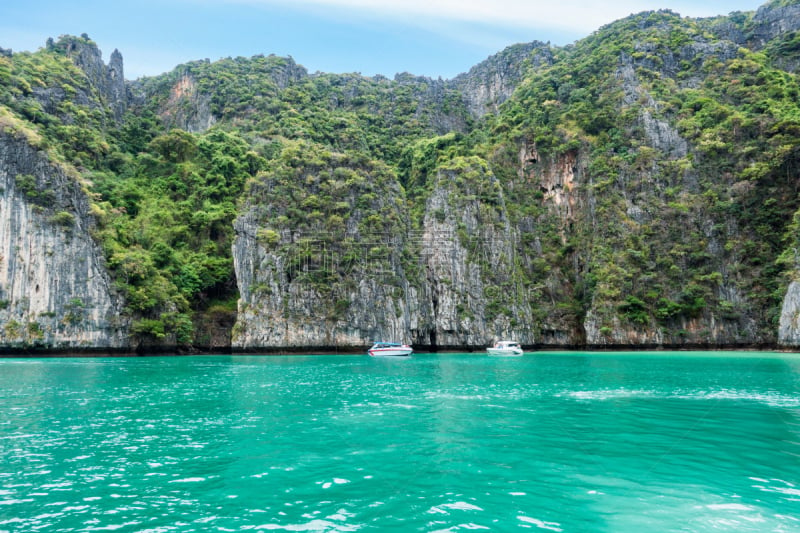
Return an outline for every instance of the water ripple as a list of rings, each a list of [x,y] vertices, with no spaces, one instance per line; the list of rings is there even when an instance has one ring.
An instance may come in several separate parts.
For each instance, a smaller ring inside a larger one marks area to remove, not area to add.
[[[275,530],[294,531],[449,531],[526,529],[623,533],[645,531],[800,531],[800,473],[797,468],[800,451],[800,365],[792,358],[659,357],[540,354],[507,360],[472,355],[419,355],[398,365],[365,357],[232,357],[0,361],[0,530],[123,531]]]

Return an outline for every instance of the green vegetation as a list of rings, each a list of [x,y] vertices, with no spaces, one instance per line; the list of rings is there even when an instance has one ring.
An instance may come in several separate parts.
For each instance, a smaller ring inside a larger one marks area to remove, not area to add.
[[[265,160],[257,154],[237,135],[218,130],[199,136],[175,130],[154,137],[147,145],[148,151],[139,154],[123,167],[119,174],[105,172],[94,174],[95,191],[100,195],[96,210],[100,216],[100,229],[98,233],[119,287],[126,295],[130,312],[143,317],[136,325],[136,331],[161,338],[174,331],[179,342],[191,342],[191,312],[210,298],[236,298],[231,250],[236,203],[245,185],[265,164]]]
[[[187,63],[164,75],[135,82],[139,98],[120,123],[71,57],[72,48],[94,45],[87,37],[63,37],[37,52],[0,56],[0,129],[24,136],[54,159],[74,166],[84,179],[98,226],[93,230],[140,337],[189,344],[198,342],[203,316],[235,315],[238,296],[231,252],[236,216],[248,211],[259,227],[253,239],[271,255],[276,275],[324,296],[329,308],[319,311],[332,321],[345,317],[350,304],[343,295],[361,278],[380,275],[396,285],[401,277],[419,290],[428,282],[413,234],[428,224],[448,225],[480,276],[483,294],[466,296],[456,309],[460,320],[474,319],[476,297],[485,303],[486,320],[524,321],[537,332],[576,335],[590,313],[609,339],[618,323],[634,330],[660,330],[667,339],[682,340],[711,319],[732,327],[746,319],[756,323],[763,338],[773,336],[784,286],[799,275],[797,171],[800,166],[800,88],[796,74],[781,65],[797,64],[798,32],[789,32],[756,51],[725,40],[730,31],[752,34],[753,16],[736,12],[725,18],[690,20],[668,11],[637,14],[604,27],[573,46],[552,49],[549,62],[521,60],[522,82],[496,115],[473,118],[457,85],[403,74],[393,80],[349,74],[309,74],[289,58],[262,56]],[[56,193],[32,176],[20,174],[13,184],[30,202],[48,209]],[[69,229],[76,222],[71,211],[50,212],[50,222]],[[76,304],[65,321],[80,323],[83,307]],[[267,282],[254,288],[255,295],[269,296]],[[22,326],[6,324],[6,334],[20,335]],[[774,7],[797,3],[773,0]]]
[[[489,126],[504,135],[496,145],[519,145],[518,139],[535,145],[540,159],[527,169],[532,177],[546,168],[542,161],[575,161],[583,190],[579,193],[593,208],[559,220],[523,200],[538,193],[516,183],[516,175],[504,174],[513,187],[509,211],[518,223],[531,216],[539,222],[538,240],[551,242],[547,263],[552,270],[560,269],[559,279],[574,279],[571,293],[550,294],[537,304],[546,307],[548,299],[574,304],[579,316],[591,307],[609,323],[617,315],[635,327],[660,325],[668,331],[682,329],[685,323],[704,315],[730,320],[738,319],[737,304],[726,299],[730,293],[746,297],[765,334],[775,327],[783,285],[779,272],[789,264],[776,262],[783,249],[787,222],[799,206],[792,175],[800,156],[798,85],[796,75],[772,68],[774,57],[740,48],[731,50],[731,59],[691,52],[692,42],[728,46],[710,36],[704,27],[666,11],[635,15],[604,28],[579,43],[550,68],[533,74]],[[687,141],[686,150],[673,143],[658,142],[666,127]],[[746,17],[731,17],[744,26],[752,22]]]
[[[246,195],[256,214],[260,228],[256,236],[257,242],[271,252],[272,267],[282,269],[274,275],[279,279],[304,285],[307,289],[323,296],[329,308],[317,310],[319,314],[334,320],[342,317],[349,305],[344,295],[358,280],[390,269],[390,265],[397,262],[401,249],[390,247],[406,234],[408,222],[395,200],[400,193],[395,174],[385,165],[356,153],[336,153],[321,145],[304,141],[286,141],[280,153],[270,164],[270,168],[251,181]],[[254,288],[254,297],[269,294],[270,287]]]

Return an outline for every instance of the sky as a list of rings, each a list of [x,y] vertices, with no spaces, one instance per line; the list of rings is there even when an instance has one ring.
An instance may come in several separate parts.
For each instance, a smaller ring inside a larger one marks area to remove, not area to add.
[[[617,0],[610,2],[583,0],[131,0],[0,0],[0,47],[17,51],[35,51],[44,46],[49,37],[86,34],[99,45],[106,63],[115,48],[122,54],[126,79],[162,74],[187,61],[268,54],[291,57],[310,72],[378,74],[390,77],[403,72],[449,80],[510,45],[537,40],[563,47],[587,36],[604,25],[634,13],[665,8],[691,18],[724,15],[734,11],[754,11],[768,0]]]

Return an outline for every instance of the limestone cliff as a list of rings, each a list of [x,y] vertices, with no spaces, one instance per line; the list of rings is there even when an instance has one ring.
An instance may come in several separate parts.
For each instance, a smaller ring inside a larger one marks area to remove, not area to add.
[[[169,98],[160,115],[161,119],[167,124],[190,132],[204,132],[210,128],[217,122],[217,118],[211,111],[211,100],[210,95],[202,93],[198,88],[197,80],[188,70],[178,78],[171,88]]]
[[[551,64],[553,60],[552,51],[548,45],[539,41],[511,46],[471,68],[468,72],[457,76],[449,82],[450,86],[460,91],[472,116],[479,118],[488,113],[496,113],[500,104],[506,101],[528,72]]]
[[[800,346],[800,283],[795,281],[790,284],[785,296],[780,317],[778,337],[778,341],[781,345],[789,347],[796,347]]]
[[[108,65],[103,62],[101,52],[94,42],[85,35],[81,38],[73,37],[63,37],[56,43],[51,39],[47,42],[47,47],[60,49],[68,57],[86,74],[88,84],[87,88],[94,94],[85,96],[85,101],[93,106],[110,109],[115,120],[119,122],[127,109],[129,100],[127,85],[124,75],[123,58],[120,52],[116,49],[112,52]],[[97,99],[95,95],[99,95],[101,99]]]
[[[155,111],[167,128],[178,128],[197,133],[205,132],[219,121],[232,118],[233,110],[253,112],[253,102],[232,102],[229,95],[238,91],[241,80],[230,73],[237,73],[241,62],[253,70],[242,74],[242,77],[257,78],[258,82],[253,89],[260,98],[274,96],[308,76],[308,71],[291,58],[258,55],[246,60],[242,58],[227,58],[213,64],[207,60],[190,62],[179,66],[170,73],[158,77],[141,79],[129,84],[132,97],[138,107],[145,107],[150,103],[155,103]],[[219,71],[227,68],[229,72],[219,78]]]
[[[63,351],[125,348],[128,342],[127,325],[121,315],[122,306],[104,266],[102,254],[90,235],[93,225],[88,199],[77,180],[76,173],[50,161],[46,153],[30,143],[36,137],[10,125],[7,116],[0,130],[0,336],[3,348],[43,348]]]
[[[787,36],[800,29],[800,5],[796,4],[790,5],[782,5],[778,2],[772,2],[760,7],[753,18],[750,30],[749,41],[758,48],[764,47],[768,43],[776,38],[781,38]]]
[[[563,49],[540,43],[512,46],[450,81],[398,73],[394,78],[308,73],[290,58],[259,56],[187,63],[166,74],[121,85],[123,59],[115,51],[107,68],[89,37],[63,38],[33,55],[0,50],[0,125],[0,331],[3,348],[126,349],[128,343],[155,349],[226,349],[229,335],[234,350],[361,350],[374,340],[402,340],[424,349],[476,349],[505,336],[529,345],[564,347],[800,346],[798,288],[796,258],[800,205],[798,197],[798,15],[796,2],[774,0],[753,13],[691,20],[670,11],[649,11],[618,21]],[[101,240],[115,279],[111,281],[91,235]],[[127,310],[114,286],[128,297]]]
[[[235,349],[310,348],[354,349],[376,340],[394,338],[408,340],[411,329],[418,329],[419,305],[416,291],[405,276],[403,262],[404,238],[394,230],[407,224],[399,187],[385,168],[377,168],[338,154],[328,154],[323,162],[309,153],[314,148],[304,146],[286,165],[251,186],[245,208],[235,223],[236,237],[233,248],[234,264],[241,297],[232,343]],[[330,195],[335,202],[334,212],[319,212],[320,197]],[[304,176],[303,187],[287,176]]]
[[[298,190],[292,181],[280,181],[281,170],[250,189],[246,211],[237,220],[234,259],[241,297],[233,339],[234,349],[254,349],[327,347],[349,349],[365,346],[378,339],[396,339],[430,349],[480,347],[500,338],[514,337],[527,344],[536,342],[531,311],[523,290],[517,286],[515,235],[506,214],[501,186],[480,159],[459,160],[436,174],[427,198],[406,202],[402,191],[377,169],[364,168],[340,155],[332,155],[327,167],[308,167],[306,162],[299,173],[305,176],[306,190]],[[334,194],[343,214],[332,213],[326,218],[313,210],[319,195]],[[403,205],[421,213],[421,227],[413,230]],[[334,185],[326,179],[332,174],[350,178],[343,184]],[[311,210],[293,211],[290,201]]]
[[[475,158],[454,161],[436,174],[431,193],[425,204],[420,243],[416,260],[422,274],[423,325],[427,331],[427,338],[419,339],[419,343],[455,347],[480,347],[501,339],[514,338],[525,344],[535,344],[539,324],[535,323],[526,290],[519,282],[519,234],[510,224],[502,188],[483,161]]]

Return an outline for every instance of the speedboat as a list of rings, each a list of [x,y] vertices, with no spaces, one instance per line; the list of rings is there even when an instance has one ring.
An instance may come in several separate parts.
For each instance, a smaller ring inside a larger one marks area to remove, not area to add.
[[[499,341],[492,347],[487,348],[487,353],[490,355],[517,356],[522,355],[523,351],[519,343],[514,341]]]
[[[413,351],[412,347],[408,345],[392,342],[377,342],[368,350],[369,356],[409,356]]]

